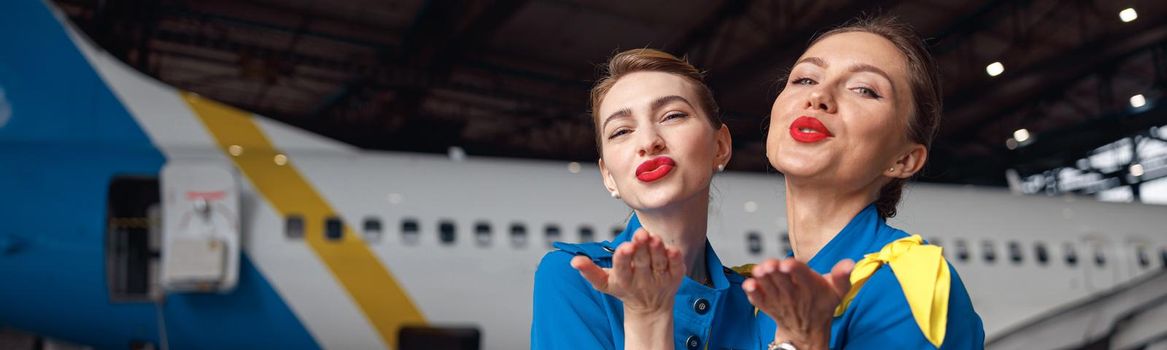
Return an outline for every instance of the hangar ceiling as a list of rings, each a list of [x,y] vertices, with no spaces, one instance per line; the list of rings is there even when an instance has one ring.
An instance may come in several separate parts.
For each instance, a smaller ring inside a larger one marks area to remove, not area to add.
[[[1166,140],[1152,127],[1167,125],[1167,113],[1159,104],[1167,77],[1167,3],[1155,1],[1028,0],[1024,1],[878,0],[873,1],[617,0],[449,0],[297,0],[115,1],[55,0],[65,13],[101,46],[134,67],[168,84],[365,148],[442,153],[457,145],[470,155],[589,161],[596,159],[586,94],[600,64],[617,49],[652,47],[685,56],[706,71],[735,138],[735,157],[729,169],[766,172],[764,141],[766,118],[782,75],[814,34],[862,13],[892,14],[913,25],[929,42],[941,68],[945,101],[944,119],[923,181],[1005,186],[1007,168],[1023,177],[1039,175],[1061,167],[1077,167],[1099,147],[1126,139],[1135,145]],[[1125,8],[1137,9],[1137,19],[1126,22],[1119,15]],[[1004,73],[991,77],[985,69],[998,61]],[[1139,107],[1132,105],[1135,94],[1147,101]]]

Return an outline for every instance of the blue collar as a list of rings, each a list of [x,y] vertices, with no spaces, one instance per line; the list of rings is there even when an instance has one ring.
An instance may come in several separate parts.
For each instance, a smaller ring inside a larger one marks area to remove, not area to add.
[[[887,225],[885,220],[879,214],[875,204],[870,204],[859,213],[807,263],[812,269],[821,274],[828,273],[837,262],[847,258],[857,262],[866,254],[876,252],[886,244],[899,238],[906,237],[906,233]]]
[[[707,267],[707,271],[713,283],[713,289],[720,291],[730,288],[730,283],[723,272],[725,269],[708,240],[706,238],[705,251],[705,258]],[[605,242],[606,246],[613,250],[622,243],[629,241],[637,230],[642,227],[637,215],[633,213],[624,231],[609,242]],[[682,283],[682,288],[688,286],[710,288],[686,276]]]

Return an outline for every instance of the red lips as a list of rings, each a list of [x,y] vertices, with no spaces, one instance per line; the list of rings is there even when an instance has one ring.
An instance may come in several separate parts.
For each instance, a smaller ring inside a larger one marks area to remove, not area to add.
[[[648,160],[639,165],[636,170],[636,177],[643,182],[653,182],[662,178],[671,172],[671,171],[675,166],[675,162],[670,158],[666,156],[662,156]]]
[[[829,130],[816,118],[805,116],[801,116],[792,123],[789,130],[792,137],[797,141],[805,143],[813,143],[833,136]]]

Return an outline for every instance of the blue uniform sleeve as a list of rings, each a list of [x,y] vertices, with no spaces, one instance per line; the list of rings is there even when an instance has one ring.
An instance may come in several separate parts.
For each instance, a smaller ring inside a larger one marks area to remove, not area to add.
[[[937,349],[923,334],[912,315],[901,286],[889,266],[884,266],[875,273],[862,288],[849,308],[834,325],[831,349],[865,350],[870,349]],[[945,337],[940,349],[978,350],[983,349],[984,341],[983,327],[980,319],[973,308],[963,284],[950,265],[952,280],[950,292],[948,318]]]
[[[956,270],[949,266],[952,283],[950,290],[949,313],[945,339],[940,350],[960,350],[967,349],[980,350],[984,348],[984,327],[981,319],[975,311],[968,293]]]
[[[570,264],[573,255],[563,251],[552,251],[544,256],[537,269],[534,282],[533,313],[531,333],[531,348],[544,350],[555,349],[615,349],[613,337],[607,312],[600,295]]]

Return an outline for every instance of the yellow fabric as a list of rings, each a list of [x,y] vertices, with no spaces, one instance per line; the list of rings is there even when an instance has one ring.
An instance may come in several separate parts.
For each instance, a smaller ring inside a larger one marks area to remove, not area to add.
[[[728,268],[738,274],[746,278],[752,278],[752,270],[756,264],[747,264],[743,265],[735,266]]]
[[[883,265],[890,265],[901,286],[915,320],[927,339],[938,348],[944,341],[947,319],[947,311],[950,288],[950,274],[948,265],[943,256],[941,247],[932,245],[924,245],[921,236],[914,235],[887,244],[879,252],[868,254],[856,264],[850,276],[852,288],[844,297],[834,313],[836,317],[841,315],[868,279]]]

